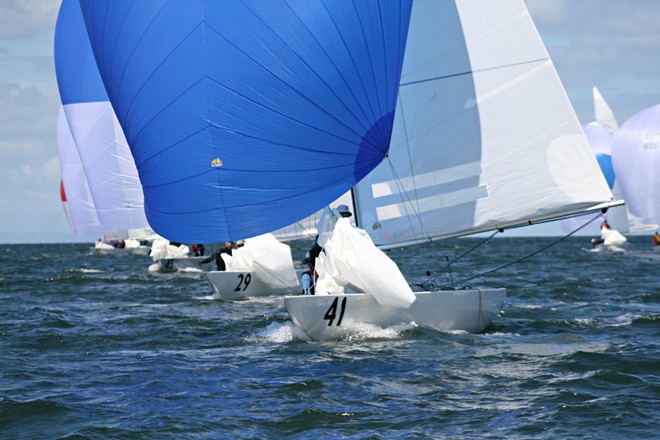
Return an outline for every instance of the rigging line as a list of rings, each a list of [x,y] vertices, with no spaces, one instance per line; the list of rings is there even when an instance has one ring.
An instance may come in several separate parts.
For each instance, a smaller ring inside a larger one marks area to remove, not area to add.
[[[415,204],[406,191],[405,186],[401,181],[388,154],[386,157],[398,188],[400,189],[399,193],[401,197],[402,204],[410,225],[410,229],[413,233],[413,238],[417,240],[417,235],[412,220],[411,216],[408,215],[408,207],[405,205],[410,204],[413,213],[417,220],[422,231],[422,237],[428,238],[429,243],[431,240],[430,235],[426,230],[419,213],[415,208]],[[419,246],[414,246],[420,258],[422,254]],[[414,172],[413,175],[413,190],[416,189],[414,177]],[[408,203],[403,199],[404,195],[408,199]],[[404,131],[405,129],[405,117],[404,119]],[[410,155],[410,150],[408,147],[408,151]],[[412,160],[410,163],[412,169]]]
[[[299,221],[295,223],[295,224],[300,227],[305,235],[312,239],[315,239],[314,233],[313,235],[310,231],[310,230],[305,227],[301,222],[302,221]]]
[[[484,244],[491,239],[501,231],[499,229],[494,232],[488,237],[458,257],[451,261],[447,261],[447,267],[451,272],[451,265],[458,261]],[[425,285],[426,286],[431,285],[441,274],[441,272],[437,272],[433,276],[429,278]],[[455,283],[451,282],[452,286]]]
[[[402,204],[407,217],[410,218],[407,205],[410,205],[412,212],[419,223],[419,225],[422,230],[422,237],[426,238],[430,240],[430,235],[425,228],[421,218],[421,216],[417,209],[415,209],[415,201],[408,195],[408,191],[406,191],[405,186],[397,174],[389,155],[386,156],[395,181],[397,183],[397,187],[400,191]],[[417,235],[414,233],[415,229],[411,220],[409,220],[411,229],[413,232],[413,238],[417,240]],[[414,174],[413,177],[413,191],[416,190],[414,179]],[[404,194],[406,199],[404,201]]]
[[[590,220],[570,233],[528,255],[496,268],[473,276],[460,281],[459,283],[464,283],[473,279],[485,276],[518,263],[532,257],[545,250],[553,246],[576,233],[604,215],[606,213],[602,212],[595,216]],[[448,287],[451,285],[445,285],[440,287],[441,290]]]

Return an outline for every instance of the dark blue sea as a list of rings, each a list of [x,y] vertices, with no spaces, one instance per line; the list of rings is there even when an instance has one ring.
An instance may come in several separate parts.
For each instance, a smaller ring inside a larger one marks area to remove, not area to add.
[[[646,439],[660,436],[660,253],[653,253],[650,236],[628,238],[630,242],[618,250],[594,252],[587,237],[572,237],[527,260],[467,283],[472,286],[507,287],[508,299],[500,317],[483,334],[447,333],[417,327],[375,328],[345,340],[322,342],[305,341],[290,321],[280,297],[232,302],[213,300],[205,278],[195,273],[149,275],[150,257],[141,255],[95,255],[88,244],[0,245],[0,439],[366,439],[531,439]],[[455,283],[519,259],[552,242],[555,238],[512,238],[494,238],[451,266]],[[484,239],[466,238],[388,252],[413,284],[425,281],[425,271],[440,272],[437,283],[450,282],[445,265]],[[293,243],[294,258],[300,258],[310,243]]]

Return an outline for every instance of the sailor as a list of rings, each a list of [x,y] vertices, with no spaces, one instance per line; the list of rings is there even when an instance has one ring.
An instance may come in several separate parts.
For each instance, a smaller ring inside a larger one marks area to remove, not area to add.
[[[308,270],[304,272],[301,276],[301,282],[302,290],[304,295],[314,295],[316,291],[314,291],[316,280],[318,279],[318,275],[315,270],[314,260],[308,258],[303,259],[303,264],[307,265]]]
[[[201,266],[206,263],[210,262],[214,260],[216,261],[216,265],[217,271],[226,271],[226,266],[225,262],[222,257],[222,254],[226,253],[231,256],[232,254],[232,250],[234,247],[234,242],[225,242],[225,247],[220,249],[215,252],[210,256],[205,259],[198,262],[198,265]]]
[[[194,253],[194,256],[204,256],[205,250],[205,248],[203,244],[192,244],[192,249]]]
[[[658,231],[656,231],[653,237],[653,245],[656,246],[660,246],[660,235]]]

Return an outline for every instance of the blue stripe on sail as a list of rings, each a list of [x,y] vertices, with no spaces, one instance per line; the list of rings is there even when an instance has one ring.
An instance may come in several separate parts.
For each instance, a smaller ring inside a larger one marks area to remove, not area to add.
[[[388,151],[412,1],[370,0],[225,0],[124,2],[105,0],[80,0],[93,50],[111,101],[131,147],[144,190],[146,214],[156,233],[180,242],[215,242],[249,237],[283,227],[309,215],[343,194],[380,162]]]
[[[614,184],[615,179],[615,175],[611,156],[606,154],[597,153],[595,156],[601,170],[603,174],[610,189],[612,189]]]
[[[54,45],[56,73],[62,104],[108,101],[108,96],[106,92],[100,75],[98,71],[87,33],[84,24],[79,2],[78,0],[63,0],[58,16],[56,28]]]

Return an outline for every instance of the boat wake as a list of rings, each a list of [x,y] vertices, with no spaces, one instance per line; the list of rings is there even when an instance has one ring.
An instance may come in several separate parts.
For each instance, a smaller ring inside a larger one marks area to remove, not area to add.
[[[273,322],[269,326],[254,333],[250,336],[246,338],[248,342],[262,342],[283,343],[290,342],[294,340],[307,340],[307,338],[301,330],[291,322],[280,323]]]

